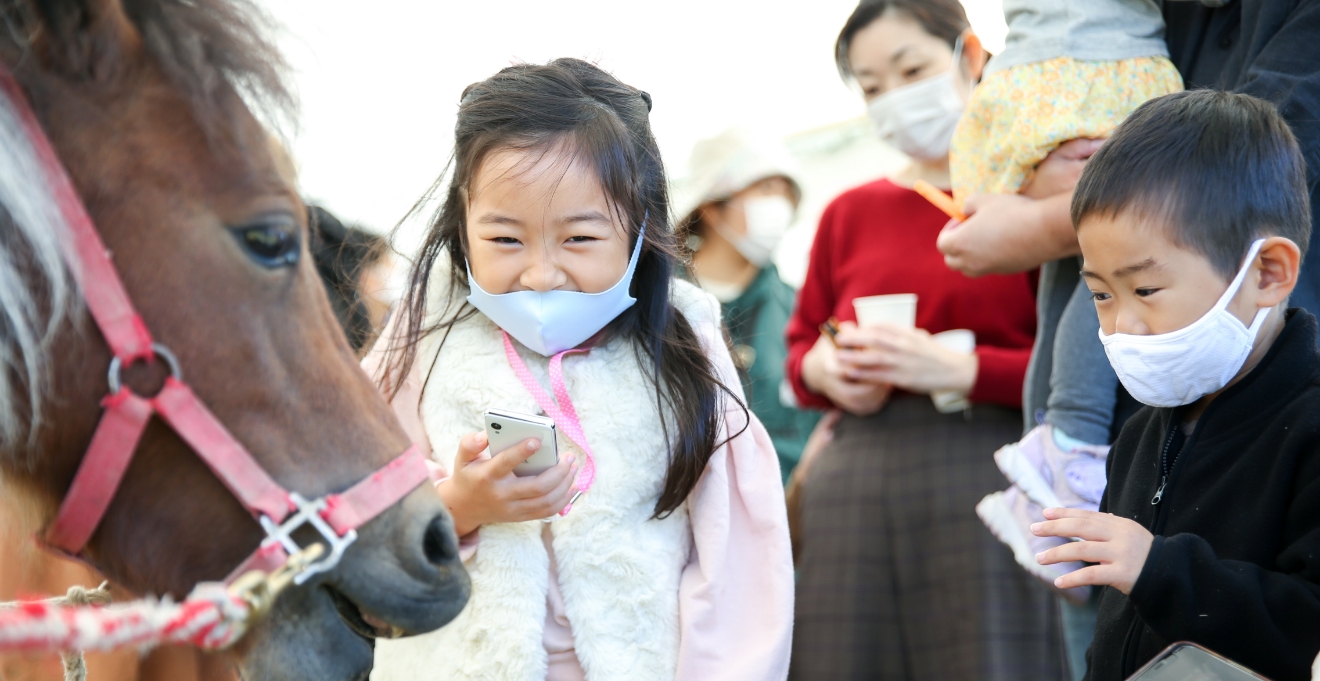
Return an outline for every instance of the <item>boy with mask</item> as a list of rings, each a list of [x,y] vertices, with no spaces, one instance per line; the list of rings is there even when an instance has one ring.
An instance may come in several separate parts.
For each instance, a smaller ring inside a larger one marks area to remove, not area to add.
[[[986,195],[1015,194],[1043,215],[1066,216],[1068,187],[1053,187],[1047,177],[1036,178],[1036,167],[1052,152],[1070,140],[1106,138],[1142,102],[1184,89],[1180,75],[1167,56],[1159,0],[1089,0],[1080,3],[1051,0],[1004,0],[1004,16],[1008,29],[1004,48],[989,60],[951,139],[950,174],[955,198],[973,216]],[[1037,299],[1039,324],[1024,393],[1025,437],[996,451],[994,459],[1013,487],[987,496],[976,507],[979,518],[1006,544],[1024,568],[1048,583],[1081,564],[1038,565],[1033,554],[1058,544],[1057,540],[1032,537],[1028,529],[1046,505],[1059,505],[1094,510],[1103,491],[1104,462],[1115,428],[1134,408],[1130,400],[1120,400],[1119,381],[1105,360],[1085,283],[1078,280],[1076,257],[1042,265]],[[1084,628],[1093,611],[1064,610],[1069,629]],[[1091,589],[1077,588],[1061,593],[1073,605],[1086,606]],[[1081,675],[1079,650],[1072,657],[1075,677]],[[979,42],[967,38],[972,54],[980,52]]]
[[[1127,421],[1108,458],[1108,486],[1098,512],[1051,507],[1031,530],[1037,536],[1081,539],[1038,554],[1041,565],[1080,560],[1092,564],[1056,579],[1056,587],[1104,586],[1087,678],[1108,681],[1126,678],[1168,644],[1185,640],[1201,644],[1278,681],[1307,678],[1320,644],[1320,441],[1320,353],[1316,350],[1317,319],[1301,309],[1285,309],[1311,232],[1303,159],[1290,130],[1271,104],[1245,95],[1193,90],[1143,104],[1089,162],[1075,191],[1071,213],[1084,257],[1083,275],[1093,294],[1107,356],[1127,391],[1149,406]]]

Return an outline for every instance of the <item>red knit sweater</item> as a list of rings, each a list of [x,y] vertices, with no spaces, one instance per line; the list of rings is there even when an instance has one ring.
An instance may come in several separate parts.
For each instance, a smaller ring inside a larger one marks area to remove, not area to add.
[[[833,407],[827,397],[806,390],[801,374],[802,359],[819,337],[818,327],[832,315],[843,321],[856,321],[853,298],[882,294],[913,293],[918,295],[916,325],[932,333],[961,328],[975,331],[980,369],[970,399],[1020,408],[1023,382],[1035,332],[1034,274],[996,275],[973,279],[947,268],[935,242],[948,217],[916,193],[883,179],[850,190],[837,197],[823,213],[811,252],[807,277],[786,331],[789,347],[787,374],[801,404],[821,408]]]

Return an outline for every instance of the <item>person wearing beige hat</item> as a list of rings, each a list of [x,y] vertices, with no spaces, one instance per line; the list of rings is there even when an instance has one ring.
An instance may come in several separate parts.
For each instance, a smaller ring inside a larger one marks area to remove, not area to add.
[[[687,179],[673,188],[678,227],[692,252],[690,274],[708,292],[720,300],[723,320],[728,329],[750,407],[771,434],[785,481],[798,460],[820,413],[801,410],[793,406],[791,389],[782,389],[786,354],[783,332],[792,311],[796,292],[781,279],[771,259],[785,232],[793,223],[801,193],[791,158],[782,144],[758,138],[744,130],[734,129],[696,143],[691,155]]]

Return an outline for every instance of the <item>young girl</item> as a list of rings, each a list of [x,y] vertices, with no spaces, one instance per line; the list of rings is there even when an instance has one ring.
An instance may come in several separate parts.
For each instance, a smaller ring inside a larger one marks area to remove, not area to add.
[[[374,679],[609,680],[676,679],[783,679],[787,672],[794,583],[776,451],[761,424],[749,414],[721,331],[718,302],[694,286],[673,279],[678,238],[670,228],[664,171],[649,124],[650,97],[580,59],[560,59],[543,66],[513,66],[465,90],[459,110],[452,180],[416,265],[400,317],[368,361],[418,443],[434,445],[443,471],[437,487],[452,512],[472,582],[472,600],[456,621],[431,635],[378,643]],[[558,427],[560,464],[534,477],[515,477],[511,470],[538,449],[534,439],[501,452],[486,452],[483,413],[491,408],[553,417]]]

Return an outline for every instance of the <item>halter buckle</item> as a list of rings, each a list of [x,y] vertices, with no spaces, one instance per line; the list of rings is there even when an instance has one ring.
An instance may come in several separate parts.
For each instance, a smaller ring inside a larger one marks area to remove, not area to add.
[[[358,539],[356,530],[350,530],[340,537],[320,514],[328,507],[324,498],[308,501],[296,492],[291,492],[288,497],[298,509],[281,523],[277,523],[264,514],[258,518],[268,537],[260,545],[264,548],[274,544],[280,544],[291,557],[305,550],[290,535],[305,524],[313,527],[321,536],[329,550],[323,558],[307,564],[292,578],[295,585],[302,585],[313,576],[333,569],[337,566],[345,550]]]

